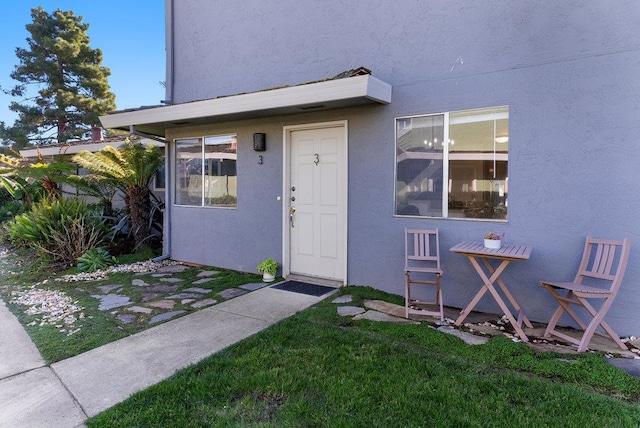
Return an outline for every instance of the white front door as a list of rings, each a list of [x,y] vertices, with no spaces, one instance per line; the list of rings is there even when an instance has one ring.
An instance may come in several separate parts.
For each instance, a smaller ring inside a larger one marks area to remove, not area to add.
[[[289,143],[289,160],[288,198],[290,273],[342,281],[346,280],[346,130],[346,124],[338,126],[304,129],[292,129],[287,132]]]

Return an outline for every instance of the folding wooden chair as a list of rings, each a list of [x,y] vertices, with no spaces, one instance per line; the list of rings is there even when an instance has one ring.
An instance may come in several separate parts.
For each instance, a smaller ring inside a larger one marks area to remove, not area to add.
[[[407,319],[411,314],[420,315],[439,316],[442,321],[444,317],[441,288],[441,278],[443,273],[440,267],[440,259],[438,230],[417,230],[405,228],[405,266],[404,270],[406,278],[405,295],[405,315]],[[412,298],[412,285],[429,286],[435,287],[435,298],[431,301]],[[440,310],[421,310],[426,306],[436,306]]]
[[[628,238],[621,241],[597,239],[587,236],[582,259],[576,276],[573,282],[550,282],[542,281],[541,285],[546,288],[560,305],[553,315],[545,331],[545,338],[554,335],[578,346],[578,353],[586,350],[594,334],[605,335],[601,332],[596,330],[600,327],[622,349],[628,349],[616,333],[603,319],[611,306],[620,287],[629,257],[630,242]],[[559,320],[564,313],[568,314],[580,327],[584,332],[579,340],[555,329]],[[588,324],[580,318],[571,305],[583,307],[592,319]],[[589,303],[589,299],[596,299],[602,302],[597,310]],[[567,292],[563,295],[559,295],[562,290]]]

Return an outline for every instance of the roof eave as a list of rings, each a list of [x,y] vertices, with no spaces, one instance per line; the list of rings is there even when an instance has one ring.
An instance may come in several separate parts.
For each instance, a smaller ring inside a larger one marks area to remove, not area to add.
[[[132,124],[141,131],[162,136],[167,128],[242,119],[271,116],[371,104],[387,104],[391,102],[392,86],[370,75],[352,77],[237,95],[173,105],[114,113],[99,117],[104,128],[117,128],[128,129]]]

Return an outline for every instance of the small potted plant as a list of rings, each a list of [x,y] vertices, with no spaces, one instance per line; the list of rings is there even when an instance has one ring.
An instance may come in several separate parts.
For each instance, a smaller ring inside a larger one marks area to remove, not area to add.
[[[279,263],[272,258],[267,258],[267,259],[258,264],[256,268],[259,271],[263,272],[263,282],[272,282],[275,278],[277,270]]]
[[[496,249],[500,249],[501,247],[501,243],[504,236],[504,232],[499,234],[492,232],[490,232],[484,236],[484,246],[485,248]]]

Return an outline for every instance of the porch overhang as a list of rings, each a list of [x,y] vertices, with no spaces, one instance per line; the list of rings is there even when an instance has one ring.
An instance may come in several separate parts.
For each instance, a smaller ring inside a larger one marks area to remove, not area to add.
[[[273,116],[375,104],[387,104],[391,102],[392,86],[368,74],[293,86],[172,105],[121,111],[100,117],[103,127],[129,130],[130,126],[134,126],[137,131],[164,137],[166,129],[178,127],[224,122],[234,120]]]

